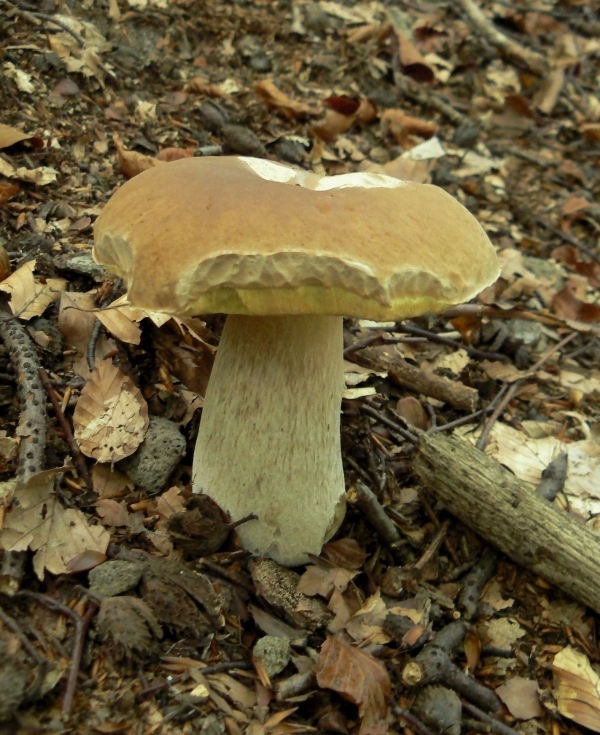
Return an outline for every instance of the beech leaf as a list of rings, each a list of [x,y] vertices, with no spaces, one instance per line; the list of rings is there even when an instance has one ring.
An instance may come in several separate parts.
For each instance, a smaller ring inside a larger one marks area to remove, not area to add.
[[[317,681],[320,687],[332,689],[359,706],[361,721],[359,735],[383,735],[387,732],[388,726],[386,721],[388,708],[386,698],[390,694],[391,688],[389,677],[385,667],[371,655],[350,645],[338,636],[330,636],[323,645],[315,666]]]

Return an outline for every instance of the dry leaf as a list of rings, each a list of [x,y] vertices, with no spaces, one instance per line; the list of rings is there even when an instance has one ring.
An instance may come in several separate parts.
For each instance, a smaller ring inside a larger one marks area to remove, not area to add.
[[[96,311],[94,315],[113,336],[120,341],[131,344],[139,344],[141,339],[141,328],[136,324],[131,312],[136,312],[130,306],[116,306],[112,303],[109,307]]]
[[[32,260],[25,263],[16,271],[0,284],[0,290],[11,295],[10,306],[12,313],[17,315],[21,319],[26,321],[36,316],[41,316],[49,305],[53,302],[66,287],[66,281],[62,279],[48,278],[44,284],[37,282],[33,275],[36,265],[36,261]]]
[[[562,715],[595,732],[600,732],[600,678],[585,655],[570,647],[567,647],[555,655],[552,666],[554,677],[554,695],[556,699],[559,711]]]
[[[331,563],[338,567],[342,567],[346,569],[360,569],[367,557],[367,553],[354,538],[346,537],[328,543],[323,546],[323,553]]]
[[[118,136],[114,134],[113,139],[117,154],[117,159],[121,170],[127,178],[131,178],[146,170],[159,165],[163,165],[164,162],[150,156],[133,151],[126,150]]]
[[[0,175],[10,179],[16,179],[42,186],[52,183],[56,180],[58,173],[56,169],[49,167],[39,167],[35,169],[28,169],[24,167],[20,167],[16,169],[4,159],[0,157]]]
[[[362,644],[368,641],[371,644],[385,644],[392,640],[390,636],[383,632],[383,624],[387,615],[387,608],[378,589],[375,594],[368,598],[360,608],[353,614],[344,627],[346,631],[357,644]]]
[[[19,504],[11,509],[6,516],[3,529],[0,533],[0,546],[6,550],[22,551],[28,548],[36,552],[33,561],[34,569],[38,578],[43,579],[45,569],[54,574],[68,573],[68,565],[74,557],[86,551],[105,552],[110,539],[109,533],[102,526],[90,526],[82,512],[73,508],[66,509],[61,506],[54,491],[55,478],[69,468],[60,468],[41,472],[31,477],[29,481],[18,488],[16,494]]]
[[[132,454],[143,440],[148,426],[148,411],[146,402],[138,389],[127,376],[107,361],[99,361],[84,388],[77,403],[73,416],[75,436],[83,453],[101,462],[115,462]]]
[[[518,623],[507,618],[497,618],[481,624],[479,627],[480,636],[483,642],[498,648],[510,650],[517,640],[521,638],[525,635],[525,631]]]
[[[386,698],[390,694],[391,688],[389,677],[385,667],[371,655],[352,646],[336,635],[327,638],[321,649],[315,667],[319,687],[332,689],[359,706],[361,721],[359,735],[384,735],[388,729],[386,721],[388,708]]]
[[[161,494],[157,502],[156,509],[158,513],[165,517],[169,517],[175,513],[184,511],[185,507],[180,488],[175,486]]]
[[[254,87],[256,92],[269,109],[274,109],[289,120],[299,119],[301,120],[319,114],[319,110],[312,106],[302,102],[298,102],[290,98],[280,90],[277,87],[271,80],[262,80],[255,83]]]
[[[175,147],[168,147],[160,151],[157,157],[158,161],[170,162],[182,159],[183,158],[189,158],[194,156],[194,148],[192,147],[183,149]]]
[[[520,720],[526,720],[542,716],[543,712],[539,699],[537,682],[517,676],[511,678],[505,684],[495,689],[496,693],[504,703],[513,717]]]
[[[92,469],[91,473],[92,477],[93,490],[97,493],[100,498],[112,498],[117,497],[134,488],[135,484],[124,474],[116,470],[109,465],[96,464]]]
[[[4,124],[0,124],[0,148],[5,148],[13,145],[18,142],[27,141],[31,143],[36,148],[44,148],[44,143],[42,139],[36,136],[25,133],[18,129]]]
[[[584,302],[575,295],[576,286],[570,278],[560,292],[556,293],[552,301],[552,311],[559,316],[567,319],[576,320],[585,323],[592,323],[600,321],[600,307],[597,303]]]
[[[95,507],[98,514],[102,519],[105,526],[129,526],[130,515],[124,501],[118,502],[112,499],[104,498],[99,500],[95,503]]]
[[[324,101],[327,108],[324,119],[311,126],[311,131],[325,142],[331,143],[342,133],[348,130],[356,122],[365,123],[375,119],[377,113],[374,103],[368,100],[341,96],[331,96]]]
[[[436,134],[439,128],[438,124],[408,115],[398,109],[389,109],[384,111],[381,117],[381,128],[383,136],[392,135],[399,145],[409,146],[412,141],[411,136],[416,135],[426,138],[430,138]]]
[[[397,403],[396,412],[410,424],[422,430],[426,431],[429,427],[429,418],[419,400],[410,396],[399,399]]]
[[[410,40],[400,33],[396,33],[399,47],[399,61],[403,72],[408,76],[418,82],[425,83],[432,83],[435,79],[435,72],[431,65],[427,63],[420,52]]]
[[[335,589],[341,592],[345,591],[350,581],[356,576],[358,572],[341,568],[325,569],[312,565],[307,567],[298,584],[297,591],[310,596],[320,595],[327,600]]]

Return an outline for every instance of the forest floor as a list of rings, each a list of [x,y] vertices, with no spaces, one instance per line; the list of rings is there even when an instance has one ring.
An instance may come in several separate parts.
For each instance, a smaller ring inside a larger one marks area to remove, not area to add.
[[[582,0],[532,0],[526,3],[470,1],[232,0],[0,0],[0,547],[5,548],[0,577],[0,733],[251,733],[573,733],[600,730],[599,580],[584,577],[600,527],[600,97],[600,11]],[[345,322],[346,389],[342,409],[342,441],[349,510],[337,535],[310,565],[291,571],[243,552],[218,511],[190,494],[191,464],[204,392],[224,319],[221,314],[169,321],[125,306],[100,311],[123,295],[121,284],[91,259],[93,222],[112,193],[137,172],[184,157],[235,154],[262,157],[329,175],[369,170],[445,188],[476,216],[498,251],[503,274],[471,304],[442,315],[382,324],[354,319]],[[473,492],[475,514],[457,511],[423,470],[421,435],[442,438],[452,435],[471,451],[484,451],[490,466],[537,498],[542,516],[551,502],[584,549],[580,560],[549,540],[542,561],[526,557],[527,537],[503,541],[485,519],[496,495]],[[110,437],[119,418],[127,430]],[[97,432],[82,431],[93,419]]]

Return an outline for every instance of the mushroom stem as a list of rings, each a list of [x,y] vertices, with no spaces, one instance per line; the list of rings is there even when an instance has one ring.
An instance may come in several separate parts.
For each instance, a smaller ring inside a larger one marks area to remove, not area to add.
[[[309,553],[319,554],[323,543],[335,533],[343,518],[345,490],[340,443],[340,408],[343,385],[343,355],[342,316],[252,316],[230,315],[225,325],[206,394],[193,464],[193,491],[210,495],[235,520],[254,512],[259,518],[239,526],[237,532],[244,548],[290,566],[307,562]]]

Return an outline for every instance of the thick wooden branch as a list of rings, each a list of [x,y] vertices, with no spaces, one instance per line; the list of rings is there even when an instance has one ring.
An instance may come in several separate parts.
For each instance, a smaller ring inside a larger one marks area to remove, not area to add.
[[[600,612],[600,537],[565,513],[557,509],[493,460],[461,440],[436,434],[421,434],[419,441],[419,452],[414,465],[422,483],[435,494],[450,512],[517,563],[530,569],[577,600]]]

